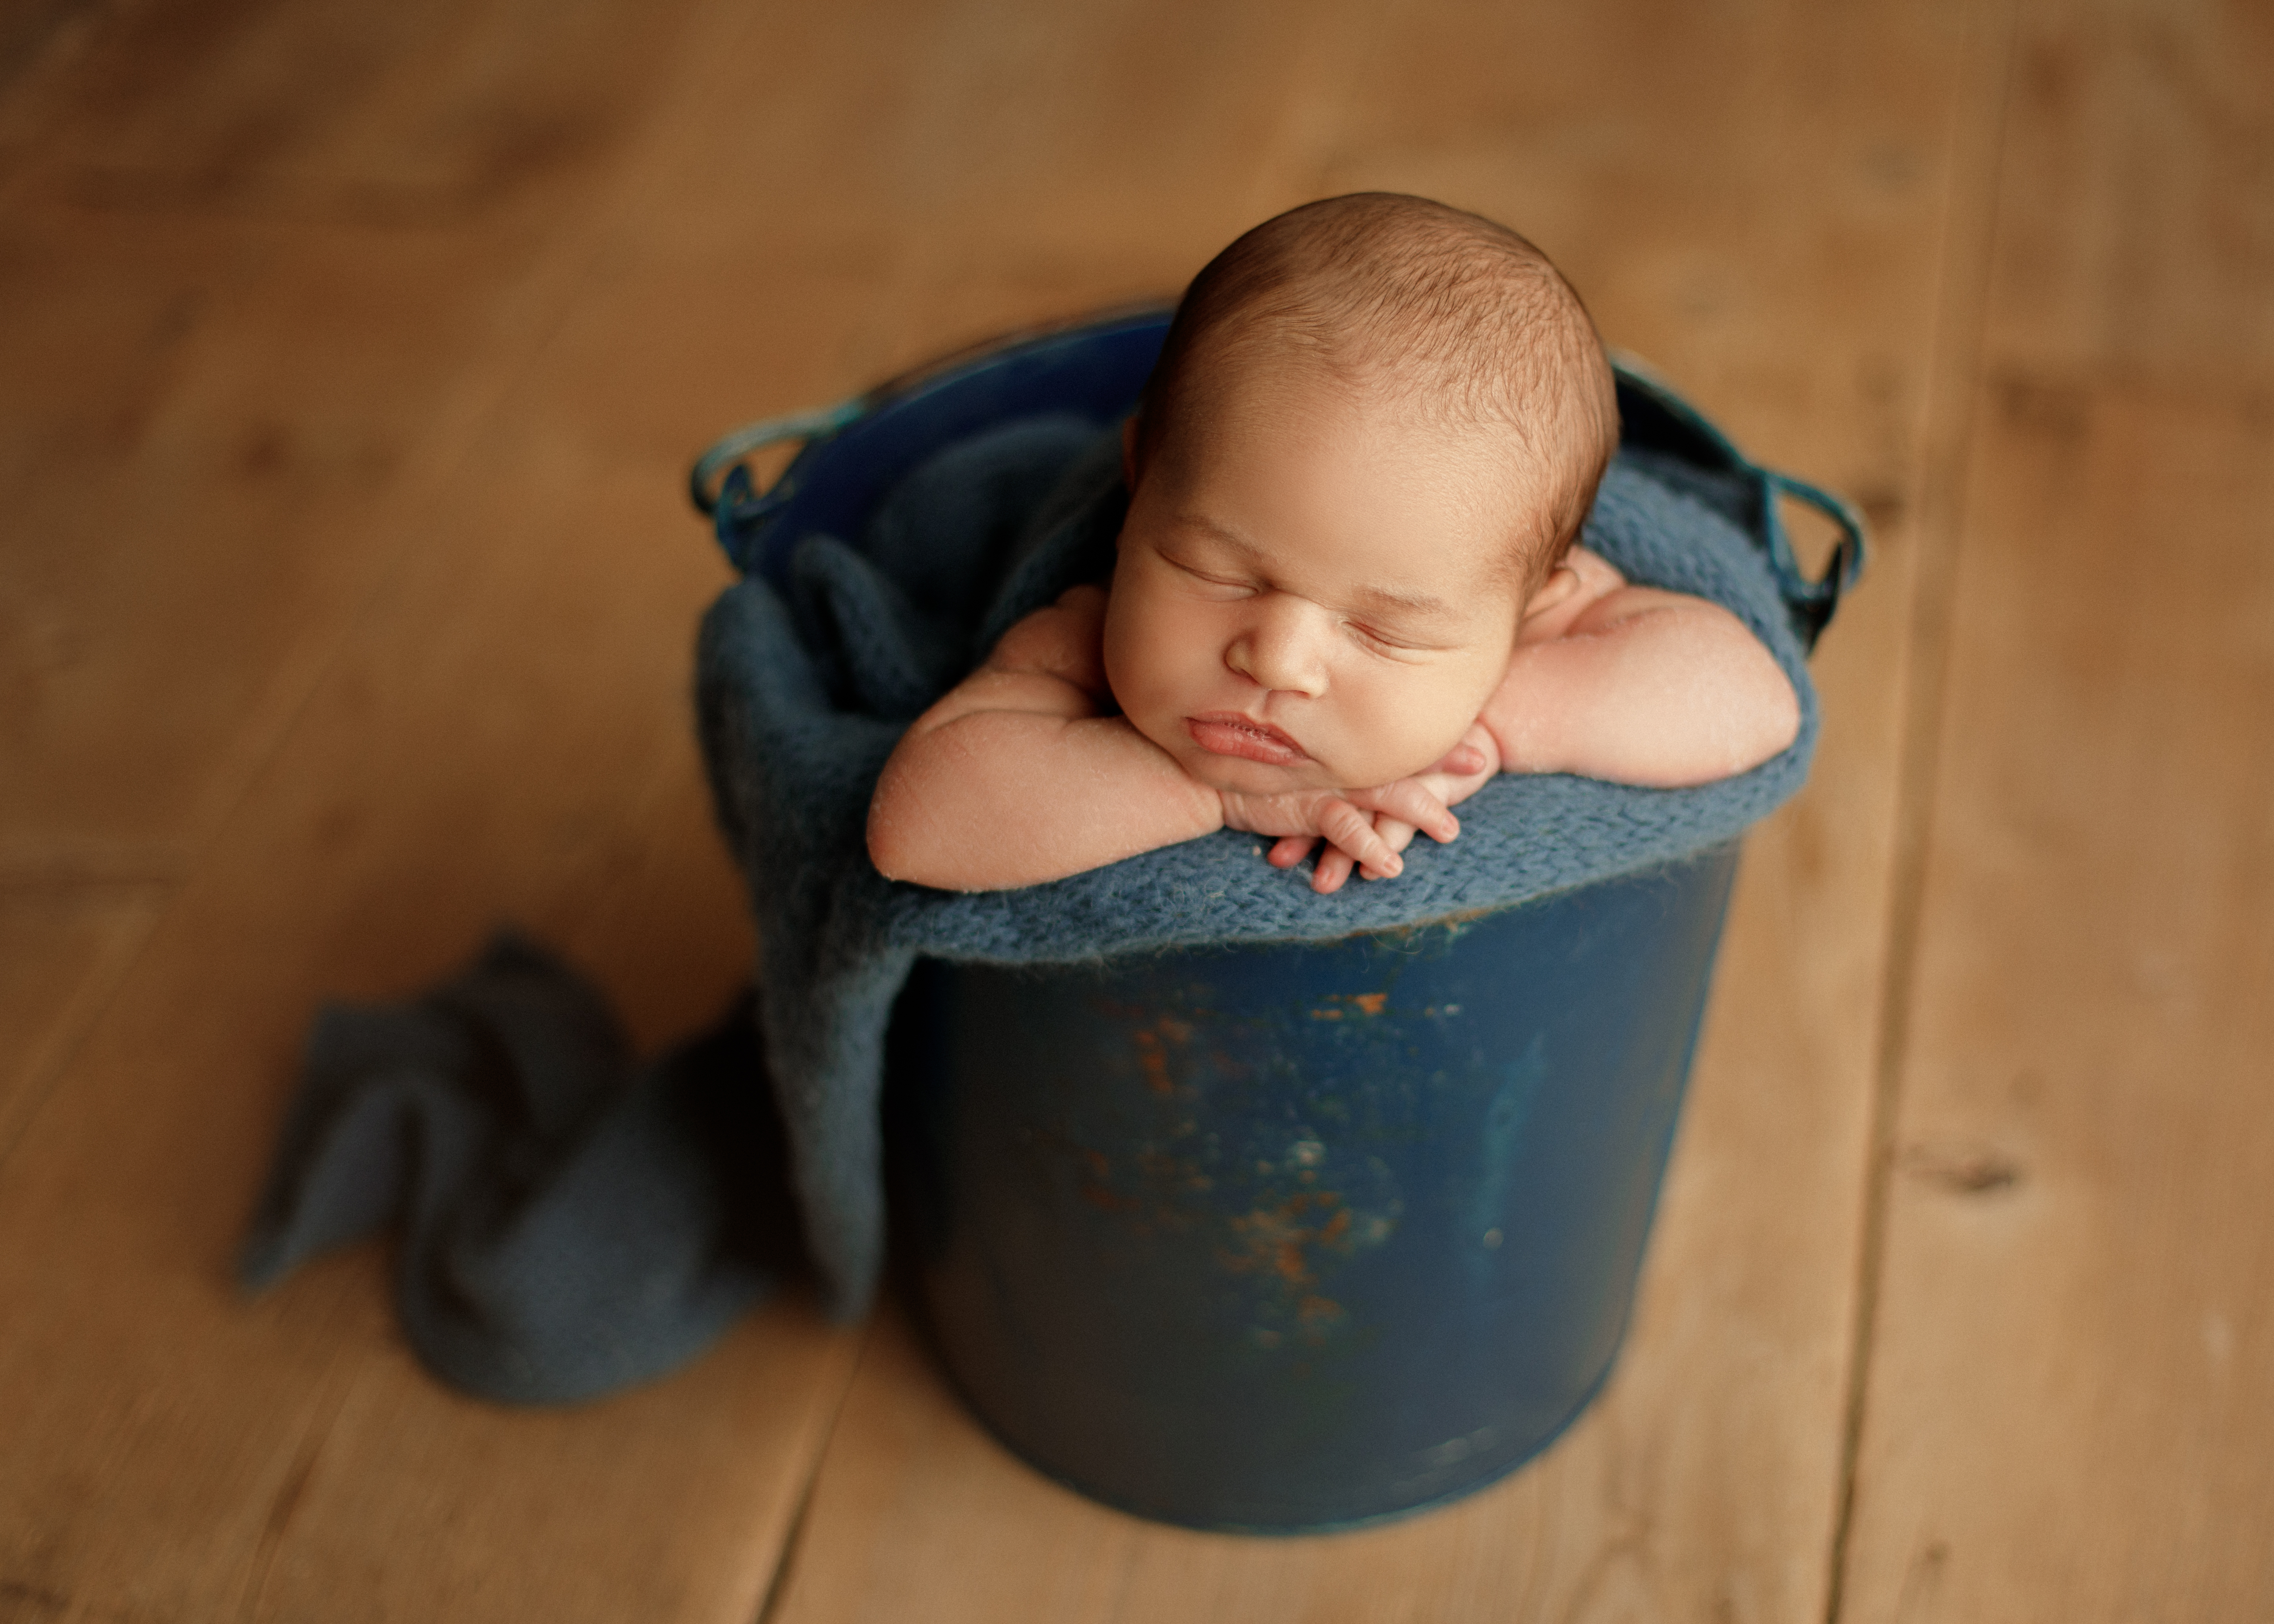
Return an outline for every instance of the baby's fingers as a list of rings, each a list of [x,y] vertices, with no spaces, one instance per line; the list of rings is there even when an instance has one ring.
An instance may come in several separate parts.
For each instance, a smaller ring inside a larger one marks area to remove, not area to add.
[[[1403,861],[1397,852],[1374,831],[1374,819],[1347,801],[1338,798],[1327,803],[1319,815],[1320,831],[1332,845],[1359,862],[1388,876],[1402,873]]]
[[[1411,842],[1417,831],[1412,825],[1386,814],[1375,816],[1374,825],[1375,832],[1394,852],[1401,853]],[[1361,877],[1370,881],[1392,877],[1369,865],[1359,868]]]
[[[1454,747],[1430,771],[1455,778],[1465,778],[1485,771],[1489,758],[1481,748],[1465,740]]]
[[[1315,837],[1308,835],[1291,835],[1280,838],[1275,842],[1267,855],[1267,860],[1272,866],[1281,868],[1291,868],[1302,861],[1317,843]]]
[[[1453,840],[1459,834],[1459,822],[1438,797],[1414,779],[1400,779],[1367,793],[1367,799],[1374,809],[1425,831],[1441,844]]]
[[[1312,889],[1320,895],[1330,894],[1339,890],[1347,879],[1354,866],[1353,860],[1339,848],[1330,846],[1323,848],[1312,878]]]

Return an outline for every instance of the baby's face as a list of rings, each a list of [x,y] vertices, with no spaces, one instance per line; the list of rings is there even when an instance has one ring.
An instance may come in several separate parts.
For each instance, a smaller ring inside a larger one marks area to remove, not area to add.
[[[1510,469],[1475,436],[1434,429],[1319,378],[1267,374],[1239,383],[1210,403],[1204,428],[1167,438],[1150,465],[1137,472],[1107,614],[1103,655],[1114,696],[1134,726],[1205,785],[1247,793],[1372,787],[1429,768],[1459,741],[1507,672],[1524,585],[1505,562],[1521,519]]]

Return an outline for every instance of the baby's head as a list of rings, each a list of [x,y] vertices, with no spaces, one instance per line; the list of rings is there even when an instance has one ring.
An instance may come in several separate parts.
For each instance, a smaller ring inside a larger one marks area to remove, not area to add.
[[[1314,202],[1264,222],[1217,255],[1187,289],[1125,445],[1131,495],[1107,619],[1106,671],[1124,713],[1203,783],[1247,793],[1367,787],[1427,769],[1459,741],[1505,673],[1519,623],[1562,597],[1574,581],[1562,565],[1617,440],[1611,373],[1585,309],[1546,258],[1520,237],[1484,219],[1414,198],[1375,193]]]

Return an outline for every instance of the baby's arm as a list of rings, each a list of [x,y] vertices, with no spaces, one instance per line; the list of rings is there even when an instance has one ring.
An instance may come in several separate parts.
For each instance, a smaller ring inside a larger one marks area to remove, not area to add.
[[[1801,713],[1793,687],[1766,647],[1726,608],[1699,598],[1628,584],[1617,570],[1598,556],[1575,548],[1570,560],[1578,584],[1554,605],[1525,620],[1505,679],[1480,717],[1497,744],[1503,771],[1570,773],[1651,787],[1703,785],[1753,768],[1788,748],[1797,734]]]
[[[886,876],[951,890],[989,890],[1042,883],[1210,832],[1223,825],[1221,801],[1121,718],[1097,714],[1106,688],[1100,651],[1105,593],[1085,586],[1019,622],[1002,638],[985,663],[914,722],[885,765],[871,803],[867,840],[876,867]]]
[[[1567,560],[1575,578],[1563,593],[1523,624],[1506,676],[1460,747],[1418,781],[1449,808],[1467,799],[1499,771],[1565,772],[1646,786],[1679,787],[1707,783],[1755,767],[1787,748],[1797,734],[1800,711],[1792,686],[1763,644],[1730,612],[1704,598],[1630,585],[1608,560],[1576,546]],[[1322,892],[1338,889],[1354,869],[1369,878],[1382,877],[1380,866],[1332,847],[1321,851],[1312,884]],[[1374,832],[1394,851],[1403,852],[1416,831],[1386,813],[1374,818]],[[1291,836],[1275,844],[1269,861],[1289,868],[1307,855],[1315,842]]]
[[[1403,867],[1395,851],[1374,833],[1373,813],[1392,814],[1450,840],[1458,825],[1438,801],[1409,780],[1370,791],[1252,797],[1226,794],[1199,783],[1123,718],[1098,714],[1107,690],[1101,658],[1105,592],[1081,586],[1012,628],[981,667],[912,724],[885,767],[869,811],[868,844],[875,865],[886,877],[961,891],[1004,889],[1055,880],[1230,826],[1271,835],[1322,835],[1389,874]]]

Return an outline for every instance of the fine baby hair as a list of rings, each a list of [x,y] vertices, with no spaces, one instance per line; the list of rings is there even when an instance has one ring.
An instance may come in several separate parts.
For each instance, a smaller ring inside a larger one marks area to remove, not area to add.
[[[1491,431],[1479,443],[1508,456],[1525,488],[1528,521],[1511,555],[1532,576],[1560,560],[1574,540],[1619,440],[1613,373],[1584,302],[1545,254],[1522,236],[1483,216],[1402,193],[1364,192],[1304,204],[1252,228],[1221,252],[1193,280],[1180,300],[1136,417],[1134,458],[1141,467],[1177,438],[1202,426],[1224,378],[1247,364],[1308,360],[1333,385],[1389,397],[1452,434]]]

